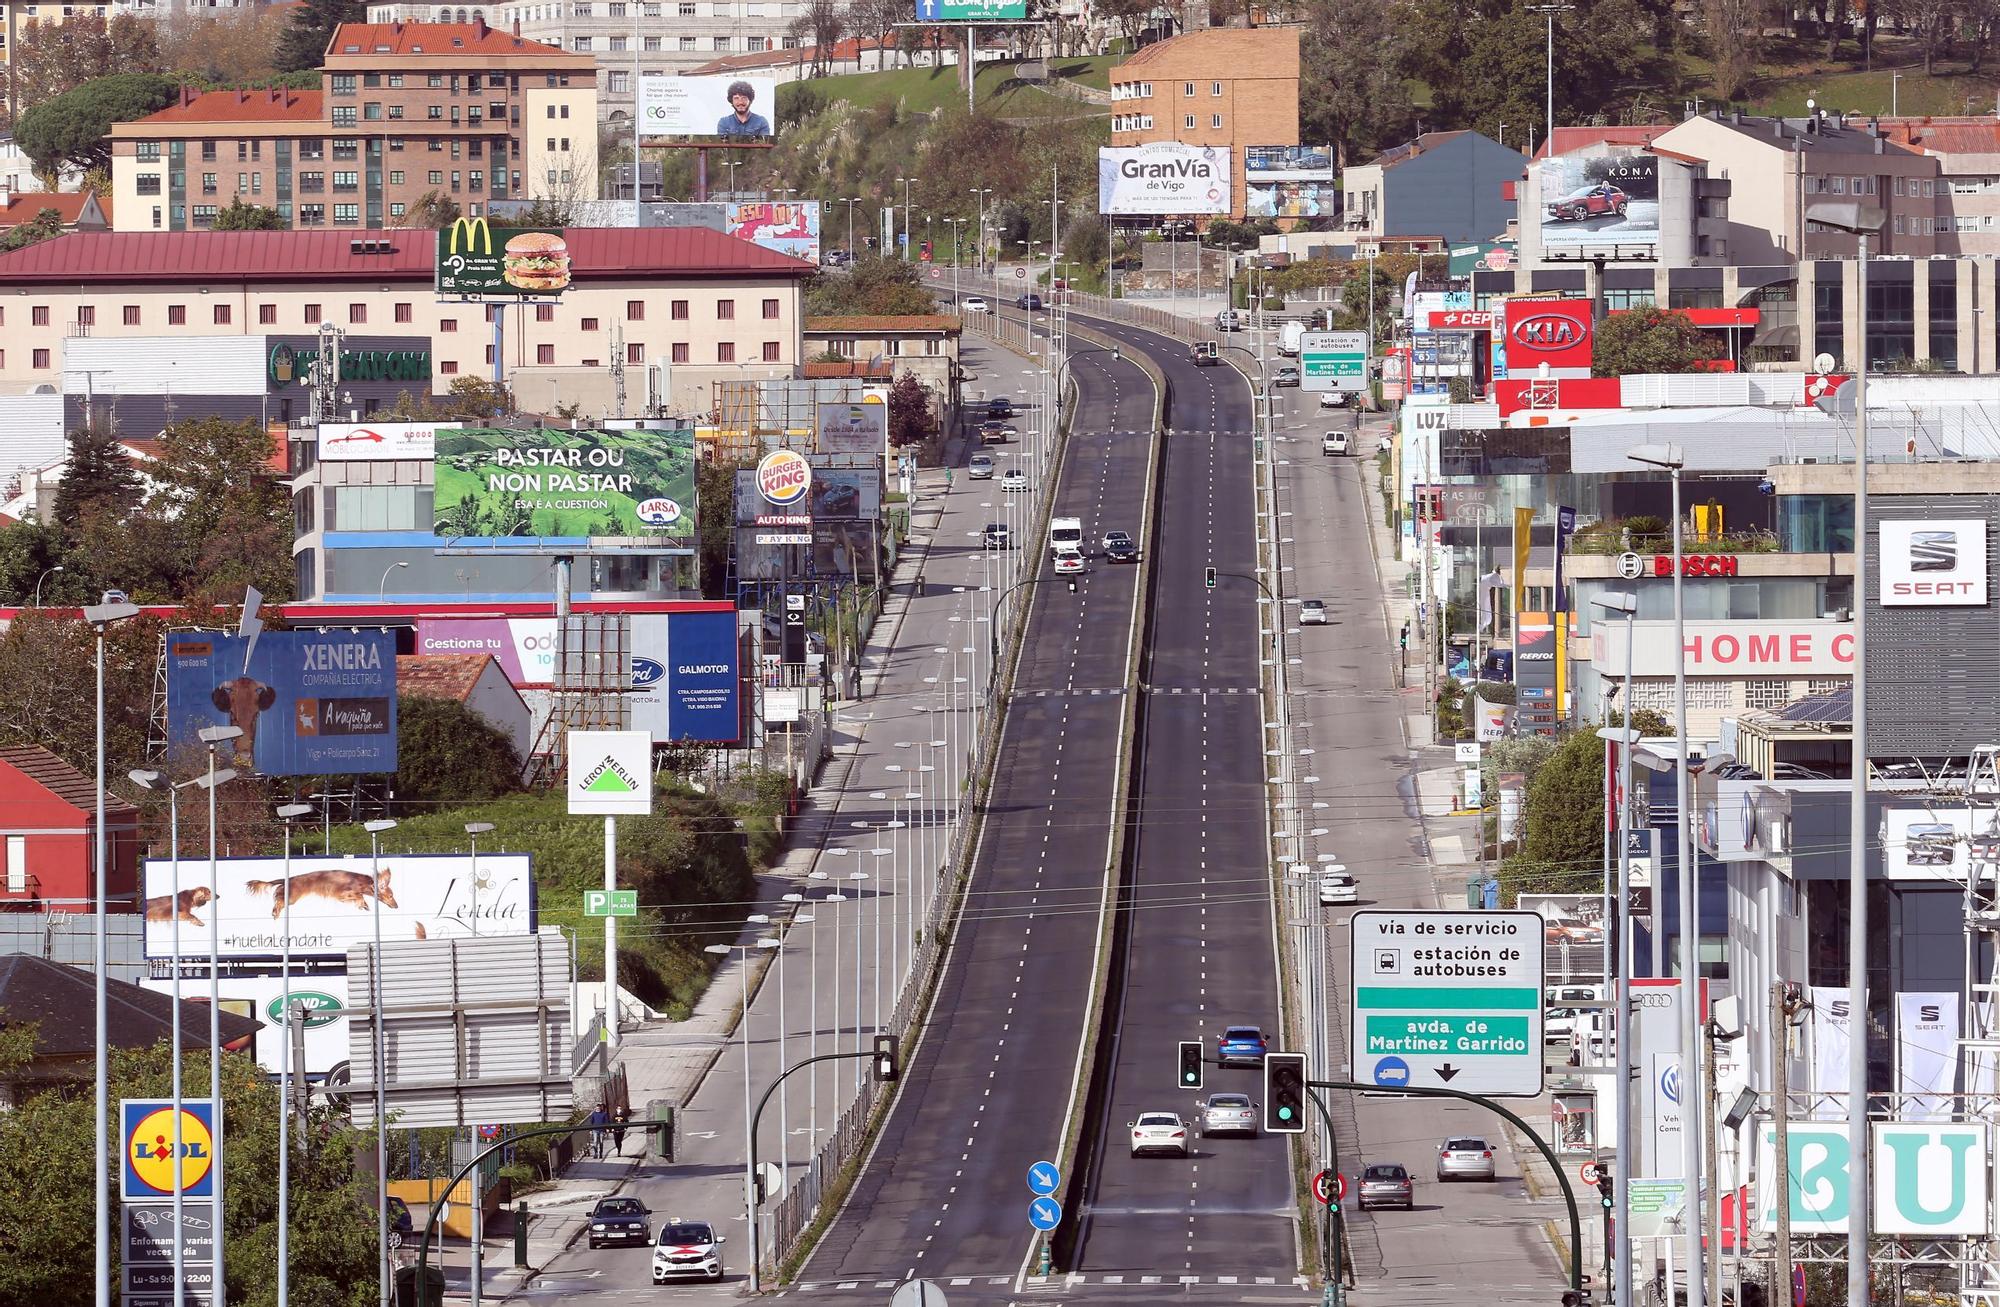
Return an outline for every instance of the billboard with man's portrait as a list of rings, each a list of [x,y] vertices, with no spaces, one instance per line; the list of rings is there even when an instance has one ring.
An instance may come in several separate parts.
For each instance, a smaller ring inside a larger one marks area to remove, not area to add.
[[[643,136],[690,136],[728,139],[767,140],[774,136],[776,80],[764,77],[642,75],[639,80],[639,114]]]

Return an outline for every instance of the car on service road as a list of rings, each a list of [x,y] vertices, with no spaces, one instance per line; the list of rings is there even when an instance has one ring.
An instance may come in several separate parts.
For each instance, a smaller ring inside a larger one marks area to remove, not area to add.
[[[989,311],[989,306],[983,298],[975,297],[969,297],[960,302],[963,313],[985,313]]]
[[[657,1285],[676,1278],[699,1277],[718,1283],[723,1277],[723,1266],[720,1249],[727,1237],[716,1233],[709,1223],[670,1220],[660,1231],[654,1246],[652,1281]]]
[[[1318,898],[1322,907],[1344,904],[1356,904],[1360,901],[1358,884],[1352,875],[1344,872],[1331,871],[1320,874],[1318,885]]]
[[[627,1197],[608,1197],[598,1201],[589,1216],[588,1245],[592,1251],[608,1244],[646,1244],[651,1242],[651,1229],[648,1219],[649,1211],[639,1199]]]
[[[1020,470],[1006,472],[1001,478],[1001,487],[1004,493],[1026,492],[1029,487],[1028,478]]]
[[[1349,396],[1347,392],[1335,391],[1320,392],[1319,406],[1322,410],[1341,409],[1349,406]]]
[[[1136,562],[1138,558],[1138,550],[1136,544],[1128,533],[1121,531],[1110,531],[1103,537],[1102,546],[1107,559],[1112,562]]]
[[[1244,325],[1242,315],[1233,309],[1226,309],[1217,313],[1215,320],[1215,327],[1218,331],[1227,332],[1235,332],[1243,330]]]
[[[1490,1181],[1495,1178],[1494,1152],[1491,1144],[1484,1137],[1470,1136],[1454,1136],[1443,1141],[1439,1148],[1436,1177],[1440,1181],[1462,1179],[1481,1179]]]
[[[968,461],[967,474],[969,479],[990,479],[995,475],[996,465],[994,457],[990,454],[982,452],[973,454]]]
[[[1218,1038],[1217,1062],[1218,1066],[1241,1065],[1262,1066],[1268,1045],[1259,1027],[1252,1026],[1229,1026]]]
[[[1276,370],[1272,380],[1273,387],[1283,387],[1296,388],[1301,385],[1301,373],[1299,368],[1295,366],[1282,366]]]
[[[1152,1153],[1166,1153],[1182,1157],[1189,1156],[1188,1127],[1176,1114],[1169,1112],[1143,1112],[1130,1125],[1131,1156],[1135,1158]]]
[[[1322,456],[1346,456],[1350,453],[1352,445],[1348,432],[1325,432],[1322,442]]]
[[[1414,1202],[1414,1182],[1407,1169],[1400,1164],[1378,1163],[1367,1166],[1361,1173],[1357,1195],[1357,1204],[1363,1210],[1375,1207],[1400,1205],[1406,1210],[1412,1210]]]
[[[1071,574],[1080,573],[1085,570],[1085,560],[1080,551],[1064,549],[1055,551],[1054,556],[1054,571],[1058,574]]]
[[[1003,550],[1015,547],[1010,527],[1004,522],[987,523],[983,530],[983,544],[986,549]]]
[[[1300,602],[1299,625],[1326,625],[1329,620],[1325,602],[1319,599],[1307,599]]]
[[[1201,1103],[1198,1117],[1200,1134],[1204,1138],[1231,1133],[1256,1135],[1258,1131],[1258,1115],[1256,1107],[1247,1094],[1238,1093],[1214,1093]]]

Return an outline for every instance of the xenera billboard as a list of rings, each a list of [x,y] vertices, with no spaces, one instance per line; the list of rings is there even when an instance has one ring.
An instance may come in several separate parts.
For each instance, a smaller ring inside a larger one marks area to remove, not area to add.
[[[771,116],[775,114],[776,81],[765,77],[642,75],[639,80],[639,113],[643,136],[690,136],[763,139],[774,135]]]
[[[144,867],[146,902],[145,946],[148,959],[172,959],[176,917],[182,957],[207,956],[211,922],[218,933],[218,953],[225,958],[278,958],[285,952],[286,908],[289,903],[290,951],[295,958],[344,957],[350,946],[372,942],[377,912],[384,941],[533,934],[536,908],[530,858],[526,854],[481,853],[477,859],[477,885],[471,855],[383,854],[378,861],[365,855],[293,857],[288,866],[282,858],[227,858],[216,863],[216,884],[210,885],[207,858],[173,860],[148,858]]]
[[[1231,161],[1229,148],[1160,142],[1131,147],[1099,148],[1099,213],[1109,215],[1228,215],[1231,211]]]
[[[1559,156],[1540,163],[1541,240],[1544,248],[1551,251],[1582,246],[1644,246],[1656,249],[1659,239],[1658,159],[1648,155],[1630,155],[1597,150]],[[1632,251],[1636,255],[1651,256],[1645,251]]]
[[[725,232],[774,252],[818,264],[821,257],[821,204],[817,201],[731,203],[726,207]]]
[[[326,631],[264,632],[254,641],[217,632],[170,635],[167,650],[168,735],[171,747],[199,750],[198,730],[214,726],[237,726],[243,733],[234,743],[234,766],[265,775],[378,774],[397,769],[395,637],[391,631]]]
[[[435,475],[436,535],[447,538],[656,537],[664,544],[692,545],[695,534],[695,490],[692,430],[600,430],[466,428],[436,433]]]
[[[461,298],[510,297],[557,298],[570,284],[570,258],[565,234],[559,229],[502,229],[496,233],[485,218],[460,218],[436,235],[435,291],[441,296]]]
[[[691,740],[712,743],[733,743],[741,737],[736,612],[731,610],[632,615],[633,693],[628,697],[631,729],[648,732],[654,741]]]

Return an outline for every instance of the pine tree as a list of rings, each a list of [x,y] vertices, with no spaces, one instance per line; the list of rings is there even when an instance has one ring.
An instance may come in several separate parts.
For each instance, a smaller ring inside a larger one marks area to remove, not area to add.
[[[340,24],[363,22],[366,15],[365,5],[354,0],[304,0],[303,4],[292,11],[290,26],[282,34],[274,61],[279,72],[296,72],[321,68],[329,41]]]
[[[68,458],[55,500],[55,519],[65,527],[74,529],[89,510],[103,509],[123,518],[140,498],[139,480],[112,430],[90,423],[70,432]]]

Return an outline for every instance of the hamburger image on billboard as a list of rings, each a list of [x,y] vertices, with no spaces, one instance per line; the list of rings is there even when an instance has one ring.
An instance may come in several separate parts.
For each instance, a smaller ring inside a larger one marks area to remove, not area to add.
[[[566,240],[559,233],[543,231],[525,231],[512,236],[506,243],[502,259],[502,278],[509,285],[528,292],[543,293],[556,292],[568,287],[570,261]]]
[[[571,260],[564,231],[549,228],[495,229],[486,218],[459,218],[437,233],[435,287],[440,296],[471,298],[495,297],[547,297],[560,295],[570,284]]]

